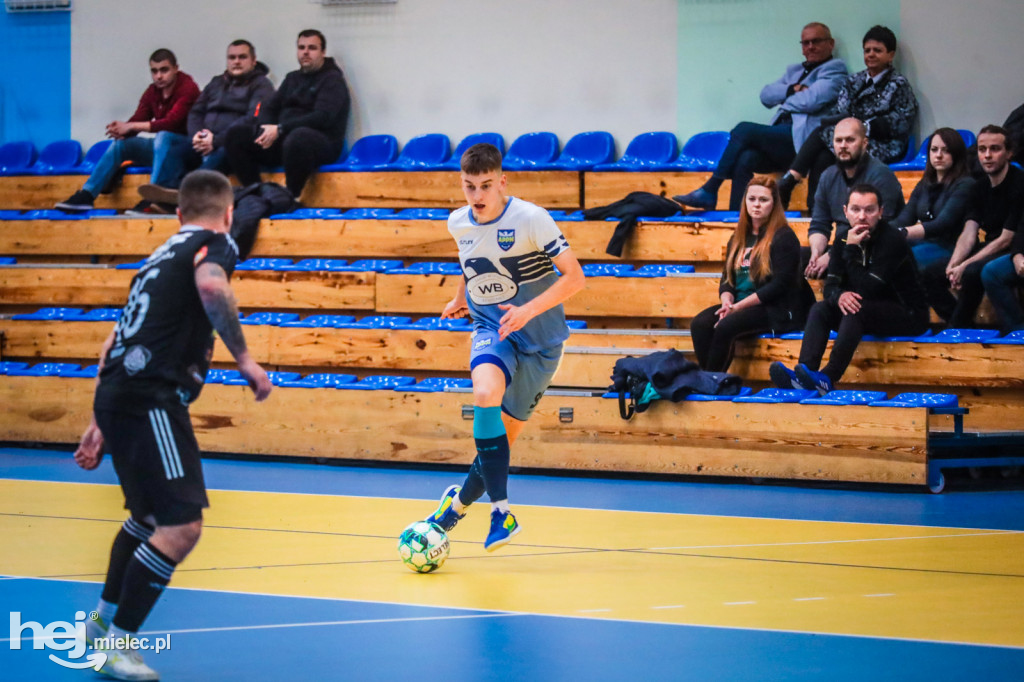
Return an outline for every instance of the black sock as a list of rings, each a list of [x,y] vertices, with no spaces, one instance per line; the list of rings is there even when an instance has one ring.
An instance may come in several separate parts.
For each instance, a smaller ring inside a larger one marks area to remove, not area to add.
[[[507,435],[503,433],[499,436],[485,439],[477,438],[476,442],[480,464],[480,472],[484,481],[489,498],[493,502],[507,499],[507,483],[510,458],[510,450]]]
[[[463,505],[467,506],[477,501],[486,491],[486,487],[482,473],[480,456],[478,454],[474,461],[458,495],[459,500]]]
[[[115,539],[111,549],[106,580],[101,597],[104,601],[114,604],[119,603],[126,568],[137,547],[143,542],[148,541],[154,530],[151,526],[130,516],[124,523]]]
[[[139,545],[128,564],[125,573],[118,610],[112,624],[116,627],[127,632],[137,633],[168,583],[177,564],[153,546],[148,541]]]

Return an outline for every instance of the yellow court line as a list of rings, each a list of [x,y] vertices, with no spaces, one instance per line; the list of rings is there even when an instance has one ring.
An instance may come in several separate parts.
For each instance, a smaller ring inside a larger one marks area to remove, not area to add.
[[[1024,647],[1024,624],[1018,610],[1024,599],[1024,533],[952,528],[626,512],[529,506],[516,507],[524,531],[512,544],[491,555],[479,544],[486,533],[487,514],[475,510],[452,532],[453,554],[439,573],[418,576],[404,568],[395,557],[395,539],[402,527],[433,509],[430,501],[212,490],[203,541],[175,575],[174,586],[193,588],[646,622],[735,627]],[[72,576],[95,580],[103,575],[112,537],[124,516],[117,486],[0,480],[0,530],[9,548],[0,559],[0,574],[43,577]]]

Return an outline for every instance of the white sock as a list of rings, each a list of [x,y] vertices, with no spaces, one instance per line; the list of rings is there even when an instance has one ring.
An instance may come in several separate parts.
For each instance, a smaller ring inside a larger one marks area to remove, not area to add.
[[[507,499],[495,501],[492,502],[492,510],[497,510],[503,513],[509,513],[510,511],[509,503]]]
[[[103,621],[105,623],[109,625],[117,611],[118,605],[113,603],[108,602],[102,599],[100,599],[95,611]]]
[[[457,514],[463,514],[466,508],[471,505],[461,503],[458,493],[452,497],[452,507]]]

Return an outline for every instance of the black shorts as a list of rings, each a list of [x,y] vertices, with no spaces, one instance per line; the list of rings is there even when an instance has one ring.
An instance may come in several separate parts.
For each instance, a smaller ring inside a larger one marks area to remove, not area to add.
[[[181,525],[202,519],[202,509],[209,506],[204,481],[199,450],[186,409],[151,408],[145,415],[101,409],[95,410],[96,419],[109,451],[125,497],[125,506],[138,520],[152,514],[159,526]]]

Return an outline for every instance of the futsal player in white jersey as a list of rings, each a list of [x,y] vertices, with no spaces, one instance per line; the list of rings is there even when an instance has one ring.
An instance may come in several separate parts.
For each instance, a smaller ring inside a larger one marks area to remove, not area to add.
[[[473,317],[470,363],[474,400],[474,433],[477,455],[462,486],[452,485],[446,490],[436,511],[426,519],[449,531],[465,516],[466,508],[486,492],[492,504],[490,531],[483,546],[490,552],[504,545],[522,529],[509,507],[507,485],[511,447],[552,380],[561,359],[563,342],[570,336],[561,304],[584,287],[584,274],[567,241],[547,211],[531,203],[506,195],[506,178],[501,169],[501,152],[491,144],[476,144],[461,157],[461,183],[468,205],[453,212],[447,226],[457,244],[464,277],[454,298],[444,307],[442,318]]]

